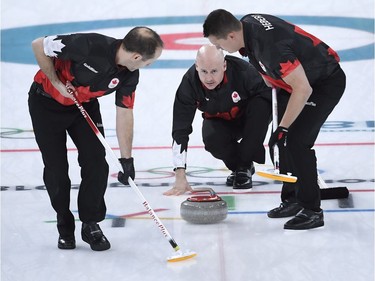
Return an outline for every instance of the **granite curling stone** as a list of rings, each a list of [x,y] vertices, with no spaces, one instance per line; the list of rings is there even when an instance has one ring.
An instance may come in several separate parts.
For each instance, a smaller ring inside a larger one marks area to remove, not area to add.
[[[205,195],[193,196],[181,203],[180,212],[181,217],[188,222],[195,224],[210,224],[217,223],[225,219],[227,216],[228,209],[226,201],[222,200],[222,198],[217,195],[213,189],[209,188],[200,188],[196,189],[193,189],[192,194],[203,193],[210,193]]]

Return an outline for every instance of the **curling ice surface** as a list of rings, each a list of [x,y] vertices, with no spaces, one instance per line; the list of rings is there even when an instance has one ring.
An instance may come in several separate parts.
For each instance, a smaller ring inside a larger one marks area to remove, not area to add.
[[[174,96],[187,67],[175,68],[149,67],[142,69],[136,96],[134,133],[134,157],[136,164],[136,182],[148,201],[160,211],[160,215],[181,245],[190,245],[199,250],[199,256],[178,262],[166,262],[166,256],[179,254],[166,244],[148,214],[126,218],[126,227],[111,227],[111,218],[143,212],[144,208],[135,197],[134,190],[118,186],[116,167],[111,164],[110,187],[106,192],[108,218],[99,224],[113,246],[110,251],[95,254],[81,239],[77,239],[77,249],[68,252],[57,249],[56,215],[50,204],[48,194],[43,188],[43,165],[41,156],[31,131],[32,126],[27,106],[27,94],[33,77],[38,69],[35,59],[33,65],[1,61],[1,149],[8,151],[1,153],[1,254],[1,281],[49,281],[53,275],[55,281],[93,281],[92,271],[97,280],[167,281],[216,280],[242,281],[244,276],[251,276],[252,280],[296,281],[301,280],[348,280],[365,281],[374,280],[374,93],[374,62],[372,49],[371,59],[347,60],[342,56],[342,66],[347,76],[347,89],[319,136],[315,149],[318,157],[318,168],[329,187],[348,186],[352,200],[351,205],[337,200],[322,200],[326,226],[323,231],[286,232],[282,227],[285,221],[268,219],[265,214],[280,203],[281,184],[254,174],[252,192],[231,194],[233,190],[225,186],[225,179],[230,173],[221,162],[204,151],[201,134],[202,119],[196,115],[189,141],[188,159],[189,169],[188,181],[195,187],[212,185],[217,193],[233,197],[235,203],[226,220],[219,224],[201,225],[188,224],[178,218],[179,207],[185,196],[166,197],[161,194],[170,189],[174,182],[170,147],[172,114]],[[147,0],[127,1],[125,13],[122,0],[113,0],[103,5],[101,0],[75,0],[55,1],[53,6],[48,0],[2,0],[1,7],[2,54],[7,50],[14,53],[14,42],[21,45],[20,55],[32,54],[29,43],[42,35],[52,35],[56,32],[93,31],[120,38],[135,24],[148,24],[170,41],[157,64],[171,61],[177,67],[182,58],[194,62],[196,51],[187,47],[201,35],[203,19],[209,12],[220,7],[239,15],[256,11],[296,18],[305,24],[301,27],[326,42],[338,53],[356,55],[374,47],[374,0],[318,0],[306,10],[309,0],[293,1],[251,1],[251,8],[247,1],[208,0],[204,1]],[[115,129],[114,94],[99,98],[107,140],[112,147],[118,147]],[[81,173],[74,144],[68,137],[69,174],[72,182],[71,205],[73,211],[77,210],[77,198]],[[19,27],[27,32],[10,37],[10,32]],[[299,267],[292,266],[288,260],[299,260]],[[20,162],[27,168],[20,173]],[[369,26],[368,31],[357,30],[361,27]],[[272,163],[267,151],[267,165]],[[185,247],[179,257],[185,257]],[[271,164],[263,169],[274,169]],[[83,25],[92,30],[82,29]]]

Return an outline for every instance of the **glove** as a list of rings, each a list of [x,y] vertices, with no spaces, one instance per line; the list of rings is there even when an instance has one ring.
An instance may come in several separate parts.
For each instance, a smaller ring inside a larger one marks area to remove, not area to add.
[[[118,181],[125,185],[129,185],[128,180],[129,177],[131,177],[134,181],[135,175],[134,160],[131,156],[130,158],[120,158],[119,160],[122,166],[123,170],[123,172],[121,171],[118,172]]]
[[[288,129],[284,127],[279,126],[272,134],[269,140],[269,141],[268,145],[270,150],[270,155],[273,162],[273,154],[274,146],[277,144],[280,150],[284,147],[284,149],[287,145],[287,139]]]
[[[273,148],[276,143],[279,147],[284,146],[284,148],[287,144],[287,139],[288,129],[284,127],[279,126],[272,134],[269,140],[269,142],[268,144],[270,148]]]

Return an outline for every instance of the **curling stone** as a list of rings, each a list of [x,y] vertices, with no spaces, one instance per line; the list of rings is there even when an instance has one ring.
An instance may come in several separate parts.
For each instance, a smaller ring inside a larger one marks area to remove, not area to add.
[[[199,188],[197,189],[193,189],[192,194],[203,193],[210,193],[205,195],[193,196],[181,203],[180,214],[182,218],[188,222],[195,224],[211,224],[219,222],[225,219],[227,216],[228,209],[226,201],[222,200],[215,192],[212,188]]]

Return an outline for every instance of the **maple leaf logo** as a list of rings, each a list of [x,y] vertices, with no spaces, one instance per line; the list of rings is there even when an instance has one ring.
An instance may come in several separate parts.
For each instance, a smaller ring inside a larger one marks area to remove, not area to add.
[[[56,53],[61,53],[63,48],[66,46],[63,44],[61,38],[60,40],[56,40],[57,36],[46,36],[44,40],[44,51],[47,56],[52,57],[57,57],[58,54]]]

